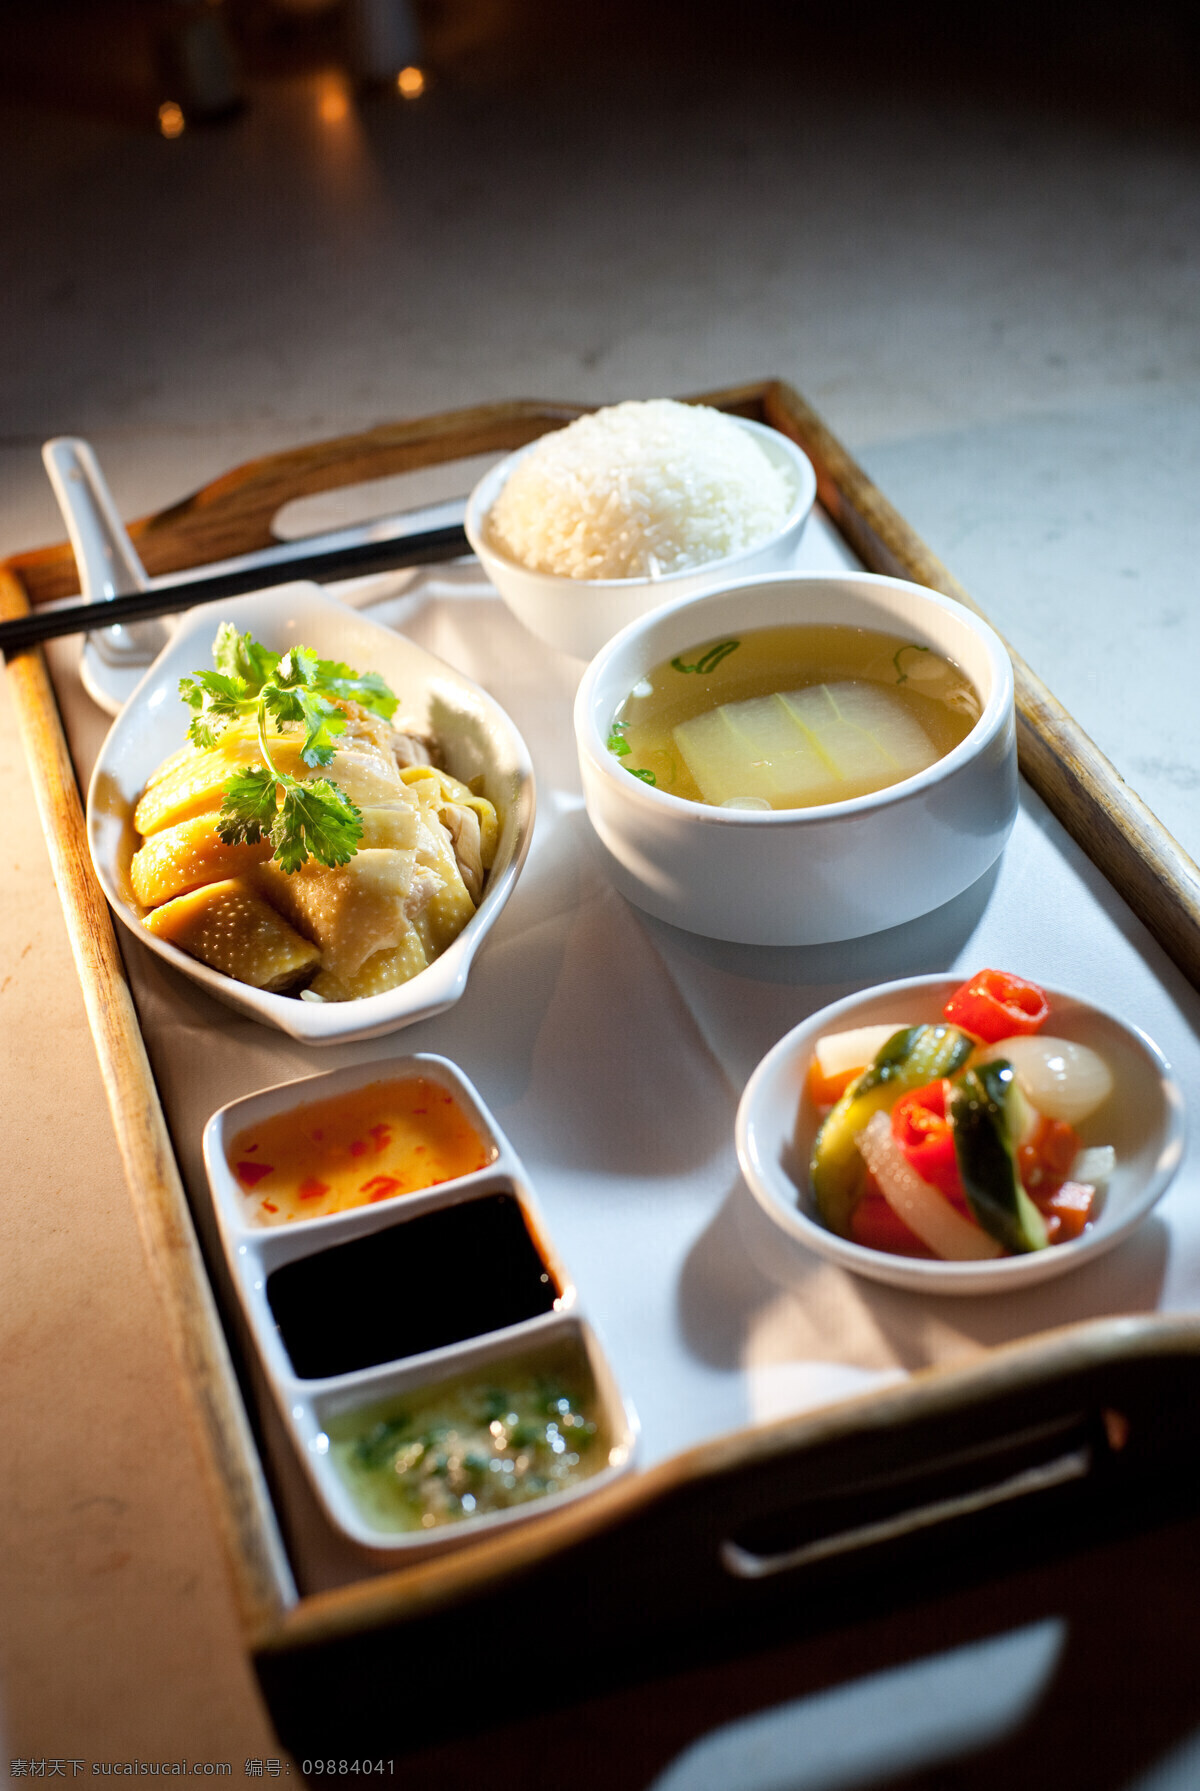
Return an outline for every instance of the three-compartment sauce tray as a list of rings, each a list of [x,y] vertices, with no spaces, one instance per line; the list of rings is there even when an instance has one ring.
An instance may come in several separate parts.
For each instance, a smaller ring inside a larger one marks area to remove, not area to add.
[[[243,1097],[215,1112],[204,1131],[204,1158],[229,1271],[277,1405],[318,1499],[331,1522],[358,1546],[407,1558],[520,1522],[547,1502],[582,1497],[626,1469],[633,1459],[636,1425],[549,1234],[522,1164],[470,1082],[445,1057],[417,1054],[348,1067]]]

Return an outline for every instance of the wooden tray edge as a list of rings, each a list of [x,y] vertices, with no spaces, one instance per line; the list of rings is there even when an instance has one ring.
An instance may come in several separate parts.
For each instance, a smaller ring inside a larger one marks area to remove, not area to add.
[[[483,1587],[518,1574],[634,1515],[684,1486],[719,1477],[729,1469],[761,1462],[765,1467],[782,1456],[853,1437],[869,1430],[897,1432],[967,1406],[1034,1391],[1061,1377],[1118,1363],[1200,1355],[1200,1316],[1151,1314],[1082,1322],[990,1349],[982,1357],[958,1367],[927,1369],[904,1381],[811,1411],[728,1433],[611,1485],[575,1505],[541,1513],[536,1524],[347,1587],[304,1597],[259,1638],[260,1654],[278,1654],[319,1645],[370,1629],[418,1621],[430,1612],[463,1603]]]
[[[14,656],[8,669],[15,709],[127,1181],[149,1271],[165,1317],[168,1336],[182,1380],[196,1445],[230,1569],[241,1623],[248,1635],[271,1629],[297,1595],[188,1206],[108,909],[92,870],[83,808],[44,654],[39,650]],[[20,615],[29,607],[17,578],[0,565],[0,615]]]
[[[1014,668],[1020,771],[1076,842],[1106,876],[1193,986],[1200,990],[1200,869],[1010,644],[1005,642]],[[818,498],[851,546],[870,570],[910,579],[949,596],[995,624],[875,486],[811,407],[784,381],[770,381],[763,390],[764,419],[802,445],[818,471]]]
[[[411,1616],[577,1540],[685,1480],[714,1472],[731,1460],[806,1446],[842,1425],[907,1422],[920,1413],[979,1397],[993,1375],[1041,1380],[1046,1362],[1063,1368],[1101,1358],[1200,1348],[1200,1319],[1149,1316],[1093,1321],[992,1352],[983,1365],[930,1371],[900,1386],[808,1416],[718,1440],[522,1531],[429,1563],[298,1601],[198,1245],[106,905],[92,874],[82,807],[43,654],[34,648],[8,661],[15,705],[144,1247],[185,1385],[248,1645],[265,1651],[290,1647]],[[511,448],[569,420],[587,407],[516,401],[402,423],[251,462],[135,528],[140,542],[154,539],[153,571],[163,572],[264,545],[270,518],[290,498],[474,453]],[[1200,871],[1011,647],[1016,677],[1021,768],[1025,776],[1195,987],[1200,987]],[[694,398],[769,423],[797,441],[815,462],[820,501],[868,568],[922,583],[983,612],[867,477],[811,407],[785,381],[767,380]],[[17,555],[0,569],[0,615],[24,614],[33,588],[39,600],[65,593],[62,546]]]

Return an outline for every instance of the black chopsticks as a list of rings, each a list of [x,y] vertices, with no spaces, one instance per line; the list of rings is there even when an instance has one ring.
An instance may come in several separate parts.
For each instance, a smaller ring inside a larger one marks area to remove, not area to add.
[[[323,582],[456,559],[471,551],[461,521],[464,503],[438,505],[437,510],[446,519],[431,527],[412,526],[421,511],[394,518],[390,524],[372,524],[286,543],[224,563],[219,571],[151,582],[146,590],[99,601],[84,601],[38,610],[0,624],[0,650],[7,656],[60,636],[149,619],[300,579]]]

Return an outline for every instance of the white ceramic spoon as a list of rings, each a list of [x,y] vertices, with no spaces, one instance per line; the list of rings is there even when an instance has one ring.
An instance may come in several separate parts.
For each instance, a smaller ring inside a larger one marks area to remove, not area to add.
[[[66,524],[77,562],[82,596],[91,600],[109,599],[145,589],[150,581],[120,517],[91,447],[82,439],[62,437],[47,441],[42,450],[44,464]],[[118,714],[150,665],[171,636],[163,621],[153,620],[128,626],[117,625],[88,634],[81,654],[81,679],[91,698],[110,715]]]

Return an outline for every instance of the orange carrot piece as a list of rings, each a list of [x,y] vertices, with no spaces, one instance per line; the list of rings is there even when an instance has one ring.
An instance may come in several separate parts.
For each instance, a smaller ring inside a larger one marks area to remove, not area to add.
[[[828,1078],[822,1074],[816,1056],[811,1061],[807,1079],[809,1099],[818,1107],[832,1107],[850,1084],[861,1072],[861,1068],[853,1068]]]
[[[1054,1192],[1037,1203],[1046,1220],[1051,1244],[1066,1242],[1080,1236],[1090,1221],[1097,1190],[1092,1185],[1064,1181]]]
[[[1079,1135],[1068,1122],[1042,1116],[1032,1136],[1019,1146],[1017,1155],[1019,1172],[1024,1186],[1033,1195],[1049,1195],[1064,1180],[1080,1147]]]

